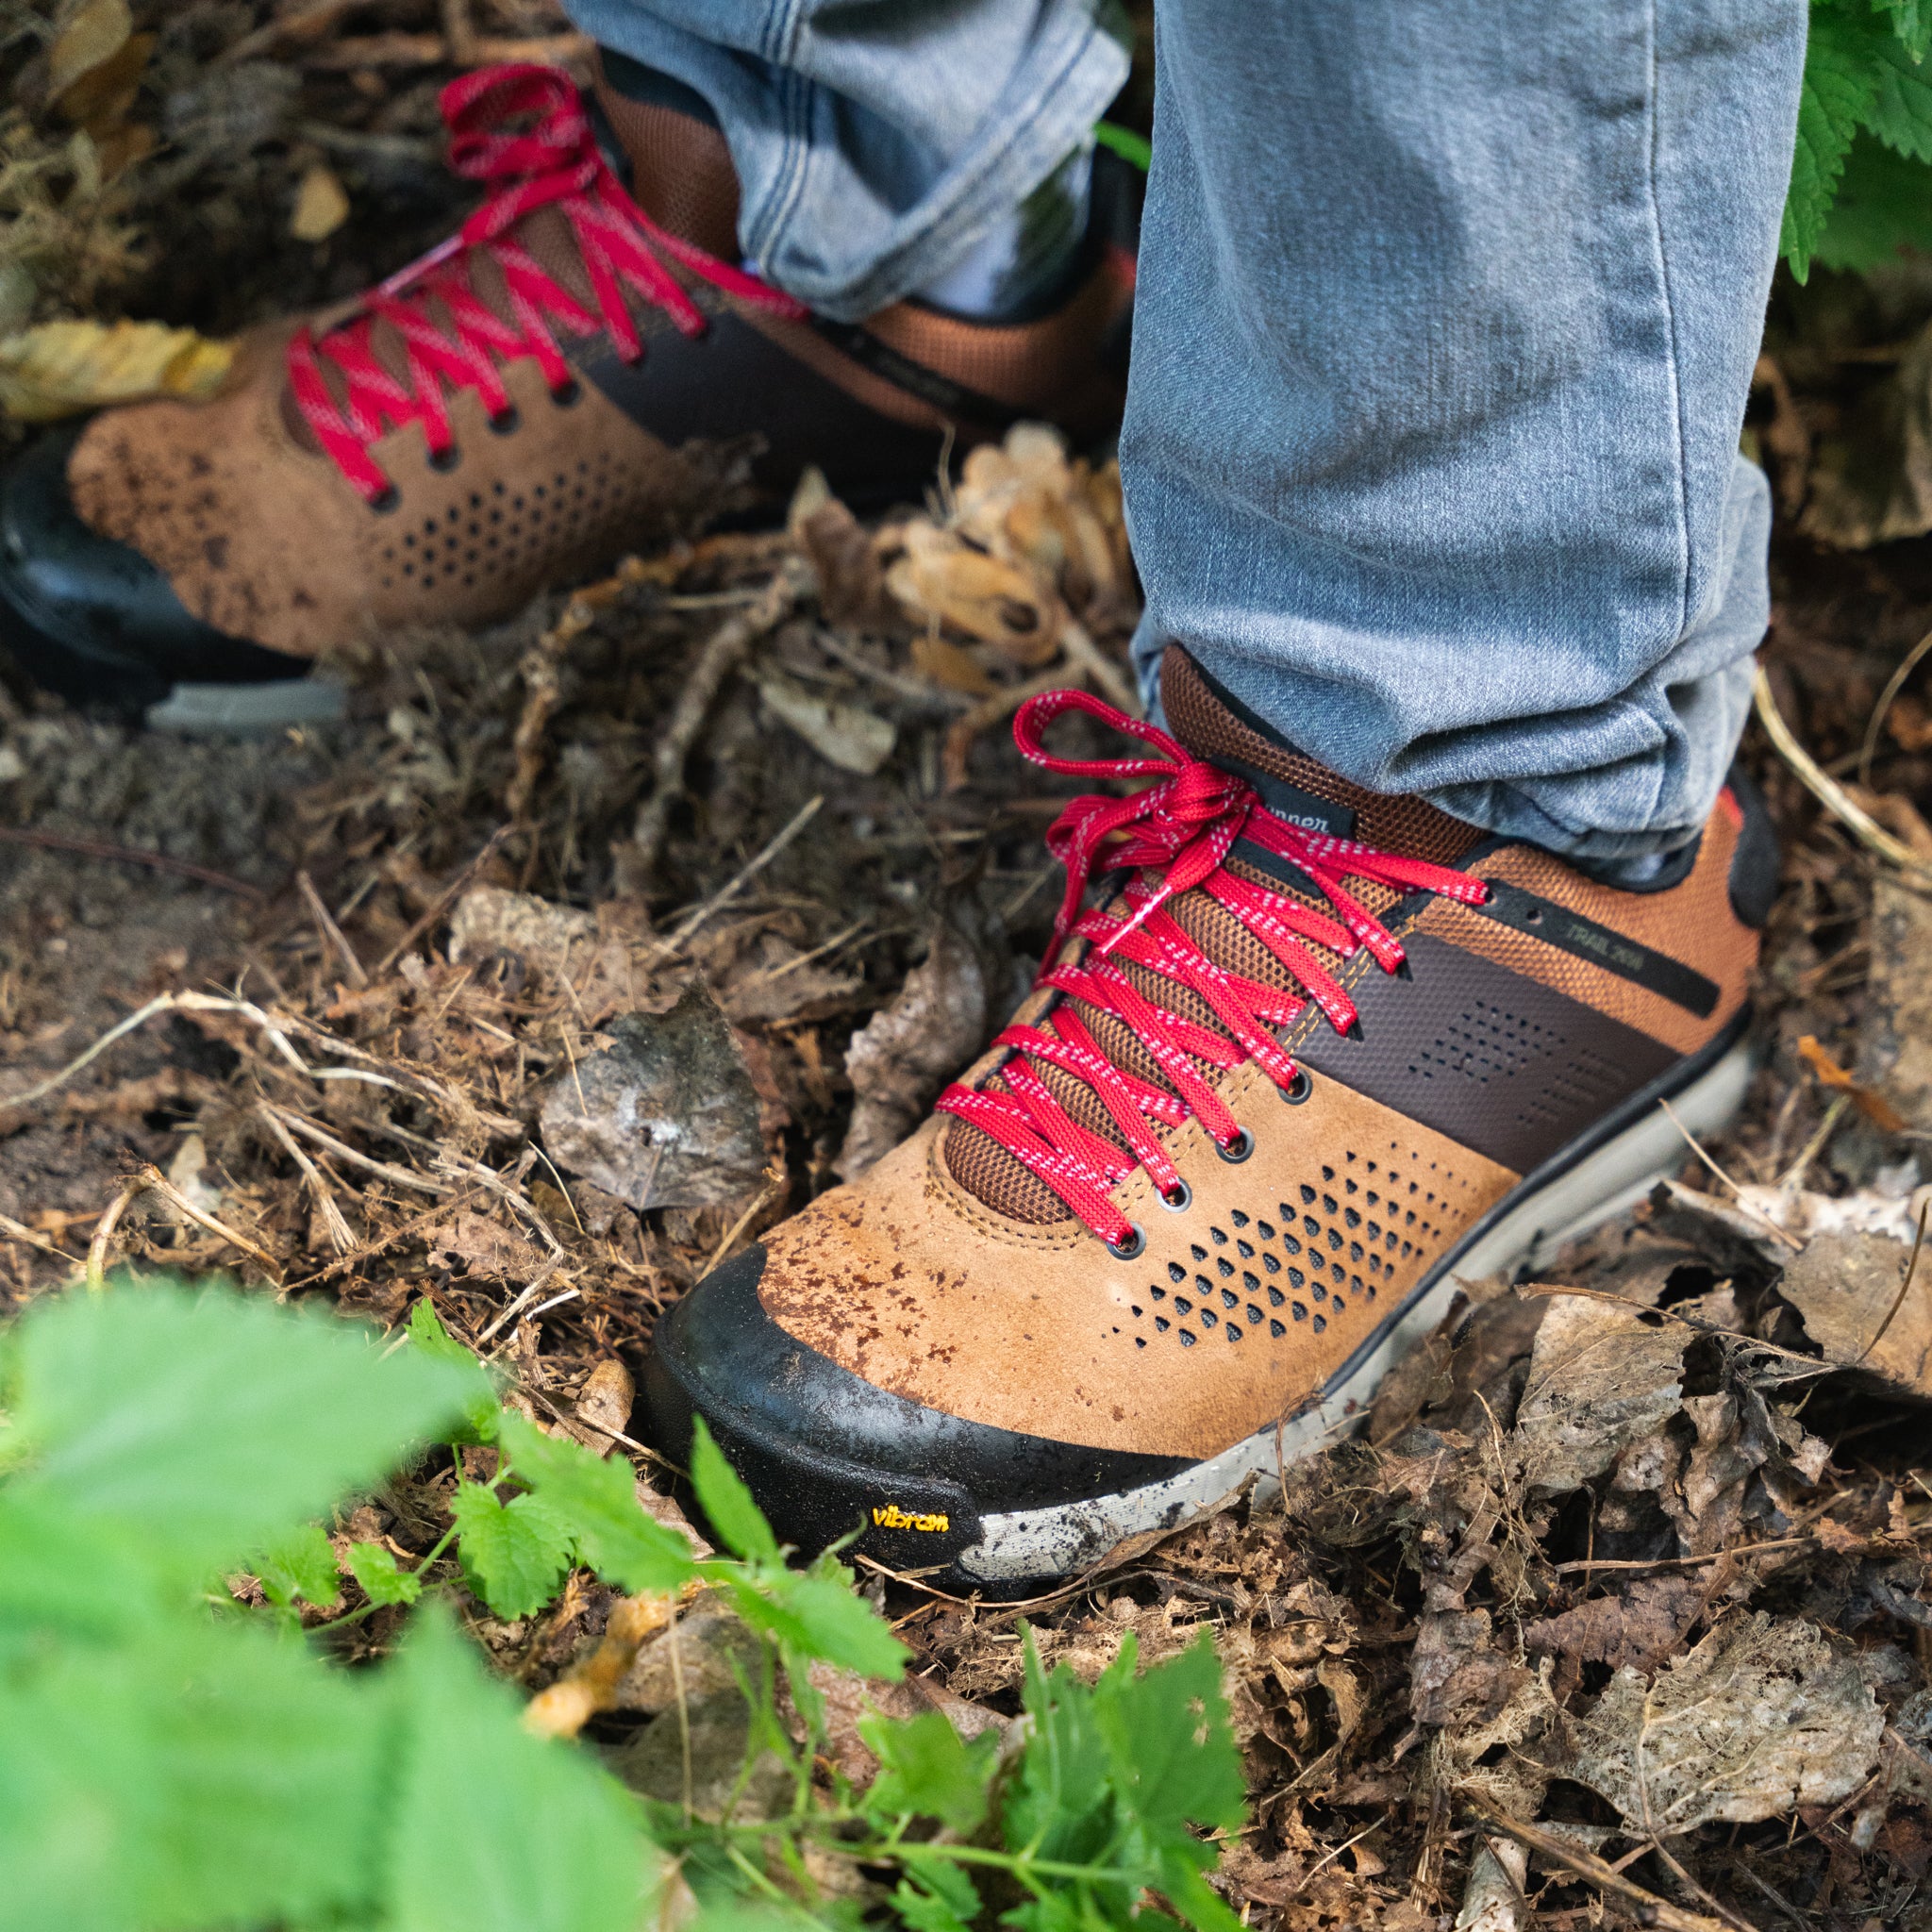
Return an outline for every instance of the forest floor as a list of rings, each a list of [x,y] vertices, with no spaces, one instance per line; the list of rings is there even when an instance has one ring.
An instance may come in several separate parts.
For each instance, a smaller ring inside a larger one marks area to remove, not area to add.
[[[507,1373],[534,1415],[609,1441],[658,1315],[702,1274],[904,1131],[1010,1009],[1040,960],[1060,889],[1039,839],[1071,791],[1020,761],[1006,732],[1019,696],[1049,680],[1118,690],[1134,608],[1109,471],[1023,440],[967,482],[868,529],[808,498],[783,531],[703,538],[476,635],[385,636],[332,669],[350,689],[346,721],[222,746],[91,720],[12,681],[0,698],[0,1294],[13,1308],[101,1262],[235,1274],[393,1324],[419,1295]],[[1261,1926],[1932,1924],[1931,1266],[1915,1269],[1932,1130],[1932,673],[1897,674],[1932,623],[1932,541],[1914,528],[1931,277],[1779,287],[1749,428],[1778,493],[1768,700],[1842,801],[1827,810],[1757,721],[1742,754],[1771,800],[1787,859],[1757,995],[1764,1059],[1743,1118],[1653,1199],[1521,1285],[1490,1282],[1390,1380],[1363,1433],[1291,1474],[1285,1504],[1248,1498],[1027,1606],[968,1604],[888,1575],[866,1580],[933,1682],[1000,1712],[1016,1708],[1020,1625],[1089,1675],[1133,1632],[1152,1658],[1212,1625],[1227,1667],[1253,1807],[1219,1882]],[[0,125],[0,319],[137,314],[215,334],[365,286],[445,231],[463,198],[441,169],[435,94],[458,53],[574,52],[546,0],[308,6],[193,0],[135,10],[157,36],[84,128],[106,179],[90,176],[52,103],[40,12],[7,9],[11,110]],[[939,626],[908,559],[947,556],[962,525],[991,542],[1032,611],[1026,625]],[[601,1629],[610,1593],[575,1584],[550,1611],[510,1624],[465,1612],[504,1670],[537,1689]],[[591,1146],[601,1069],[629,1052],[658,1070],[654,1101],[691,1129],[646,1158]],[[358,1511],[406,1553],[436,1541],[439,1477]],[[1048,571],[1015,534],[1022,501],[1081,534],[1086,567]],[[346,212],[319,241],[290,232],[333,182]],[[312,1081],[276,1050],[277,1032],[342,1077]]]

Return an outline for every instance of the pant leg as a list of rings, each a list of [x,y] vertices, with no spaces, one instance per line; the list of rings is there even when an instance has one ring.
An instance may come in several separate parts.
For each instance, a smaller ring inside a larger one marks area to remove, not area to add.
[[[747,254],[776,285],[836,318],[858,320],[945,275],[990,224],[1008,214],[1082,142],[1127,75],[1129,36],[1112,0],[565,0],[574,24],[598,41],[695,89],[717,111],[741,181],[741,240]]]
[[[1806,32],[1806,0],[1169,0],[1156,10],[1156,125],[1123,460],[1129,524],[1150,602],[1137,650],[1148,669],[1168,638],[1310,754],[1375,789],[1423,792],[1464,819],[1582,855],[1635,854],[1679,844],[1707,816],[1743,724],[1753,652],[1767,621],[1768,490],[1737,450],[1789,178]]]

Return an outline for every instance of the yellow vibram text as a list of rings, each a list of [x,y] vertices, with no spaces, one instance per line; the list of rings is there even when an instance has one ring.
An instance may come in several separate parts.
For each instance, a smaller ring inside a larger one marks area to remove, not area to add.
[[[950,1529],[949,1516],[943,1513],[930,1514],[909,1514],[895,1504],[873,1507],[871,1514],[874,1526],[897,1530],[908,1529],[926,1532],[944,1532]]]

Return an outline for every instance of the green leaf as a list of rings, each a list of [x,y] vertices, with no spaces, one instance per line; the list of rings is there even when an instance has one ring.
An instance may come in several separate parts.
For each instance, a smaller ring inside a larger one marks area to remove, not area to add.
[[[16,1431],[29,1456],[0,1490],[0,1518],[14,1507],[63,1524],[66,1537],[114,1545],[156,1574],[197,1581],[242,1560],[296,1523],[320,1515],[344,1492],[374,1481],[460,1411],[472,1380],[451,1365],[405,1352],[382,1361],[364,1329],[223,1291],[149,1285],[49,1298],[22,1316],[12,1345]],[[12,1595],[13,1574],[0,1570],[0,1601]]]
[[[394,1556],[385,1545],[372,1542],[351,1543],[346,1556],[350,1571],[371,1604],[384,1606],[414,1604],[421,1595],[422,1584],[417,1574],[400,1570]]]
[[[573,1545],[569,1528],[562,1517],[537,1494],[519,1494],[506,1507],[486,1485],[465,1481],[458,1487],[450,1508],[459,1535],[458,1551],[466,1578],[496,1617],[509,1619],[528,1615],[555,1598],[569,1570]]]
[[[488,1370],[469,1349],[450,1336],[432,1303],[425,1296],[411,1307],[408,1326],[410,1346],[425,1357],[458,1369],[471,1378],[471,1392],[463,1407],[463,1426],[448,1435],[451,1441],[487,1443],[494,1441],[501,1413],[497,1391]]]
[[[982,1907],[974,1883],[963,1869],[949,1860],[938,1857],[919,1858],[911,1877],[899,1882],[891,1900],[903,1922],[915,1932],[969,1932]]]
[[[1856,131],[1873,110],[1880,64],[1894,41],[1884,20],[1838,9],[1814,8],[1810,17],[1792,171],[1779,246],[1800,282],[1807,279],[1811,259]]]
[[[1848,156],[1840,192],[1817,242],[1813,260],[1828,270],[1865,273],[1897,258],[1900,248],[1910,247],[1932,255],[1932,166],[1892,151],[1869,134],[1861,133]]]
[[[858,1735],[880,1760],[881,1770],[865,1795],[865,1808],[875,1816],[888,1820],[908,1814],[933,1818],[961,1835],[970,1834],[986,1816],[989,1786],[998,1756],[999,1737],[991,1729],[967,1743],[940,1711],[929,1711],[898,1722],[869,1711],[858,1723]]]
[[[153,1623],[114,1649],[51,1642],[7,1676],[0,1711],[0,1932],[137,1932],[137,1928],[318,1923],[340,1914],[365,1918],[373,1899],[384,1799],[381,1757],[389,1726],[365,1680],[325,1669],[307,1647],[242,1623],[184,1619]]]
[[[890,1627],[855,1591],[850,1571],[824,1556],[807,1572],[791,1571],[777,1563],[758,1566],[749,1576],[724,1564],[707,1565],[704,1573],[729,1587],[740,1613],[748,1624],[769,1631],[793,1657],[830,1663],[872,1678],[897,1681],[910,1653],[891,1633]]]
[[[632,1932],[648,1921],[661,1859],[641,1831],[635,1804],[610,1775],[575,1746],[530,1737],[518,1724],[519,1699],[494,1681],[440,1607],[431,1604],[414,1619],[400,1658],[383,1673],[402,1734],[391,1806],[392,1824],[382,1900],[384,1932]]]
[[[1928,52],[1932,52],[1932,8],[1924,0],[1871,0],[1873,12],[1890,16],[1893,33],[1907,54],[1915,63],[1923,61]]]
[[[578,1557],[608,1580],[633,1593],[672,1591],[698,1574],[698,1564],[686,1539],[648,1516],[637,1501],[634,1474],[624,1457],[604,1460],[572,1441],[546,1436],[523,1419],[506,1411],[499,1441],[517,1480],[543,1500],[571,1537]]]
[[[1112,122],[1103,120],[1095,125],[1093,131],[1097,142],[1119,156],[1141,173],[1146,174],[1151,167],[1152,152],[1151,143],[1144,136]]]
[[[720,1450],[701,1416],[694,1418],[691,1453],[691,1476],[697,1502],[721,1543],[741,1558],[774,1560],[778,1557],[778,1543],[749,1491]]]
[[[309,1523],[269,1546],[254,1566],[269,1602],[282,1607],[291,1606],[298,1596],[320,1608],[338,1601],[341,1594],[334,1551],[325,1533],[317,1525]]]
[[[1932,70],[1916,61],[1895,39],[1885,42],[1876,51],[1874,64],[1874,100],[1866,124],[1886,144],[1900,153],[1921,160],[1932,160]]]

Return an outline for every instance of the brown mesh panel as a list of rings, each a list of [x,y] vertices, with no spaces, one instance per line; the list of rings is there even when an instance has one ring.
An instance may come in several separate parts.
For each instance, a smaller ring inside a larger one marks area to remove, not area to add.
[[[661,226],[726,261],[739,260],[738,224],[741,190],[724,134],[691,116],[662,105],[634,101],[599,83],[596,98],[631,163],[630,192],[641,208]]]

